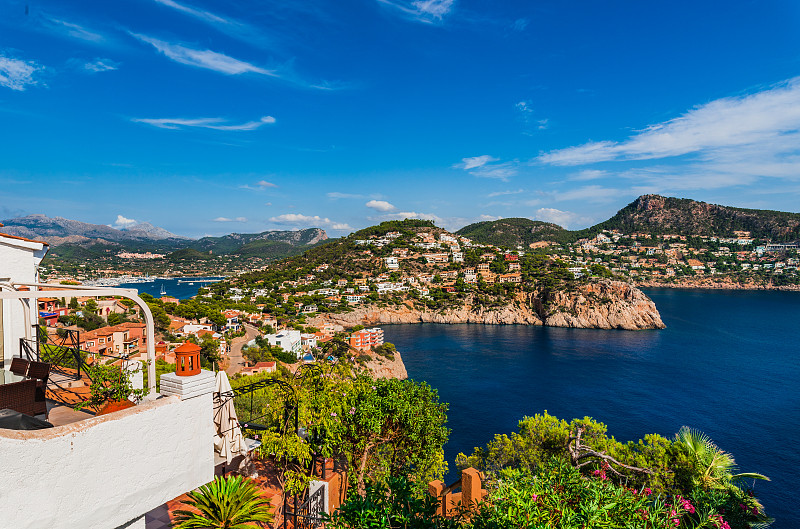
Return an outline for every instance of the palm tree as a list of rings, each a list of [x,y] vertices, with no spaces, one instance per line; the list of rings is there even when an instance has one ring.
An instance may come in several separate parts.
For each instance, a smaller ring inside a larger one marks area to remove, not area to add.
[[[267,523],[272,521],[269,501],[260,496],[258,488],[250,480],[245,480],[240,476],[233,477],[218,477],[211,483],[201,486],[198,490],[188,493],[190,500],[183,503],[192,507],[196,510],[176,510],[172,528],[179,529],[252,529],[257,522],[260,527],[262,522]]]
[[[755,473],[733,473],[736,469],[736,464],[732,455],[722,450],[704,433],[683,426],[676,435],[676,442],[682,446],[695,465],[696,473],[692,478],[693,484],[706,490],[713,489],[725,489],[730,487],[731,483],[739,479],[757,479],[770,480],[766,476]]]

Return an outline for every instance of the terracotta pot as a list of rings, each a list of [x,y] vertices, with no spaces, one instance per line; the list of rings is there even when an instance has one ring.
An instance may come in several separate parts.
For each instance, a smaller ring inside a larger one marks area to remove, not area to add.
[[[105,403],[99,410],[96,415],[97,416],[103,415],[130,408],[137,405],[129,400],[124,400],[122,401],[110,401]]]

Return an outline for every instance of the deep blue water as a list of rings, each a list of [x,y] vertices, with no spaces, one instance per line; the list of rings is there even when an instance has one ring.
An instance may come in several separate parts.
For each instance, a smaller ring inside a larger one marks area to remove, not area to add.
[[[645,291],[655,302],[668,329],[656,331],[613,331],[515,326],[417,324],[384,326],[386,340],[395,344],[402,353],[410,378],[425,381],[438,390],[441,400],[449,403],[448,426],[453,430],[444,452],[452,470],[447,482],[455,481],[453,461],[458,452],[470,453],[474,447],[485,445],[495,434],[515,431],[519,418],[545,410],[565,420],[588,415],[607,424],[609,433],[622,441],[638,439],[651,432],[671,437],[685,424],[708,434],[721,448],[733,454],[741,470],[769,475],[771,482],[756,482],[756,491],[768,513],[776,518],[775,529],[800,527],[800,513],[795,505],[795,487],[800,481],[800,387],[797,383],[800,372],[800,293],[785,292],[693,291],[663,289]]]
[[[163,286],[167,296],[171,296],[180,300],[190,298],[196,295],[200,287],[207,286],[212,283],[202,282],[203,279],[218,279],[216,278],[180,278],[178,279],[156,279],[152,282],[134,283],[125,283],[120,285],[121,288],[132,288],[138,290],[139,293],[147,293],[157,298],[161,297],[161,288]],[[191,285],[187,282],[192,282],[195,284]]]

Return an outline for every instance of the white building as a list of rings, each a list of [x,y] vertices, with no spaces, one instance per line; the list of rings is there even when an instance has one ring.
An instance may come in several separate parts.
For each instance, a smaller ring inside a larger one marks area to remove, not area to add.
[[[283,350],[294,354],[299,358],[302,354],[302,341],[301,332],[297,330],[290,330],[286,329],[274,334],[268,334],[264,336],[272,346],[280,346]]]
[[[399,262],[398,258],[394,256],[389,256],[391,257],[386,257],[385,260],[386,264],[389,269],[399,269]]]
[[[4,290],[11,290],[10,286],[2,285],[12,280],[16,283],[39,283],[38,266],[50,247],[46,243],[0,233],[0,287]],[[6,367],[10,366],[11,358],[20,349],[20,338],[31,338],[33,330],[32,326],[38,323],[38,306],[36,300],[22,299],[18,300],[12,299],[4,300],[0,299],[0,362]],[[30,289],[37,290],[36,286]]]

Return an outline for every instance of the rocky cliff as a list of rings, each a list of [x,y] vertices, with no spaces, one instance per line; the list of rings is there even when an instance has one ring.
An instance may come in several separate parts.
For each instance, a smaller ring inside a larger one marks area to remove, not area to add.
[[[370,370],[374,374],[375,378],[395,378],[403,380],[408,378],[408,374],[400,353],[396,351],[392,360],[375,355],[371,360],[366,363],[366,368]]]
[[[665,327],[656,306],[644,293],[627,283],[616,281],[602,281],[581,286],[574,293],[558,292],[546,296],[537,294],[527,296],[520,294],[511,303],[498,307],[485,307],[467,299],[463,306],[438,311],[415,308],[408,302],[399,306],[378,307],[373,305],[359,308],[347,313],[327,314],[317,317],[313,325],[330,322],[344,326],[411,323],[472,323],[495,324],[520,324],[603,329],[660,329]]]

